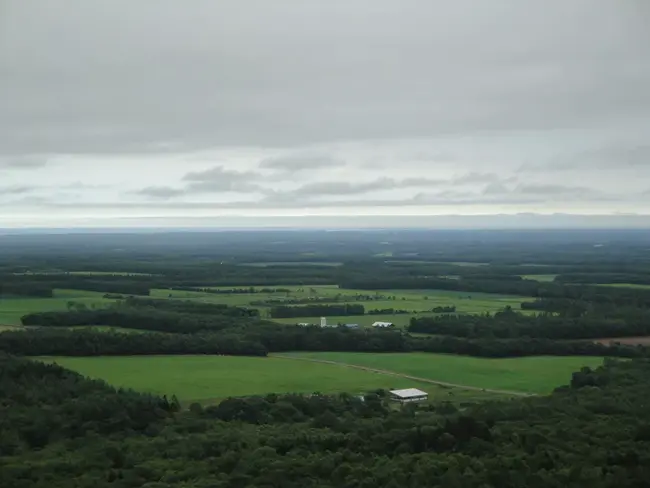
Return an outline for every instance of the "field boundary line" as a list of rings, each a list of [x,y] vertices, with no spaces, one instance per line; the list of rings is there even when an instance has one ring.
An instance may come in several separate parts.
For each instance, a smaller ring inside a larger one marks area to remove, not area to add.
[[[285,359],[289,359],[319,363],[341,366],[380,374],[402,378],[435,385],[467,390],[501,394],[524,397],[530,397],[535,396],[538,394],[526,392],[484,388],[441,381],[424,378],[382,369],[378,369],[364,366],[340,362],[329,360],[325,360],[295,356],[288,356],[280,354],[270,354],[269,357]]]

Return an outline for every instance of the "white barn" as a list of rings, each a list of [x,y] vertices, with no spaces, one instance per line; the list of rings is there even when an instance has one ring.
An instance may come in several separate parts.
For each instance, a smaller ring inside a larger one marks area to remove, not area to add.
[[[392,327],[394,324],[391,322],[385,322],[377,321],[372,324],[373,327],[378,327],[383,328]]]
[[[425,392],[415,388],[407,388],[409,389],[393,390],[390,391],[391,399],[403,403],[417,402],[427,400],[428,394]]]

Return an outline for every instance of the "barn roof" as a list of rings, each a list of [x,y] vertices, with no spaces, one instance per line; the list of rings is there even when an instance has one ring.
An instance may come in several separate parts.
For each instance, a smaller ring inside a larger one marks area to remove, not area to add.
[[[421,390],[414,388],[409,388],[407,389],[395,390],[391,390],[390,393],[400,398],[408,398],[419,397],[428,395],[427,393]]]

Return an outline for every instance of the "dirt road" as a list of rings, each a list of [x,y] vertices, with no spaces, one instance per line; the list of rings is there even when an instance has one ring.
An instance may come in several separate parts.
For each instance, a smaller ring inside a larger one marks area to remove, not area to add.
[[[391,376],[408,379],[424,383],[473,391],[477,391],[523,397],[535,396],[535,394],[518,391],[510,391],[506,390],[482,388],[440,381],[399,373],[392,371],[379,369],[333,361],[282,355],[280,354],[270,354],[271,357],[328,364],[341,366]]]

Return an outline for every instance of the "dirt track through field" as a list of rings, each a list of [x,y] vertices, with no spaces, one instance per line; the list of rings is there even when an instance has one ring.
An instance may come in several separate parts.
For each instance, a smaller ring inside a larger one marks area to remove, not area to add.
[[[489,389],[434,380],[426,378],[418,377],[387,370],[373,368],[334,361],[281,355],[282,354],[271,354],[270,357],[328,364],[340,366],[391,376],[408,379],[415,381],[441,386],[476,391],[515,396],[520,396],[524,397],[535,396],[535,394],[518,391],[513,391],[494,389]]]

